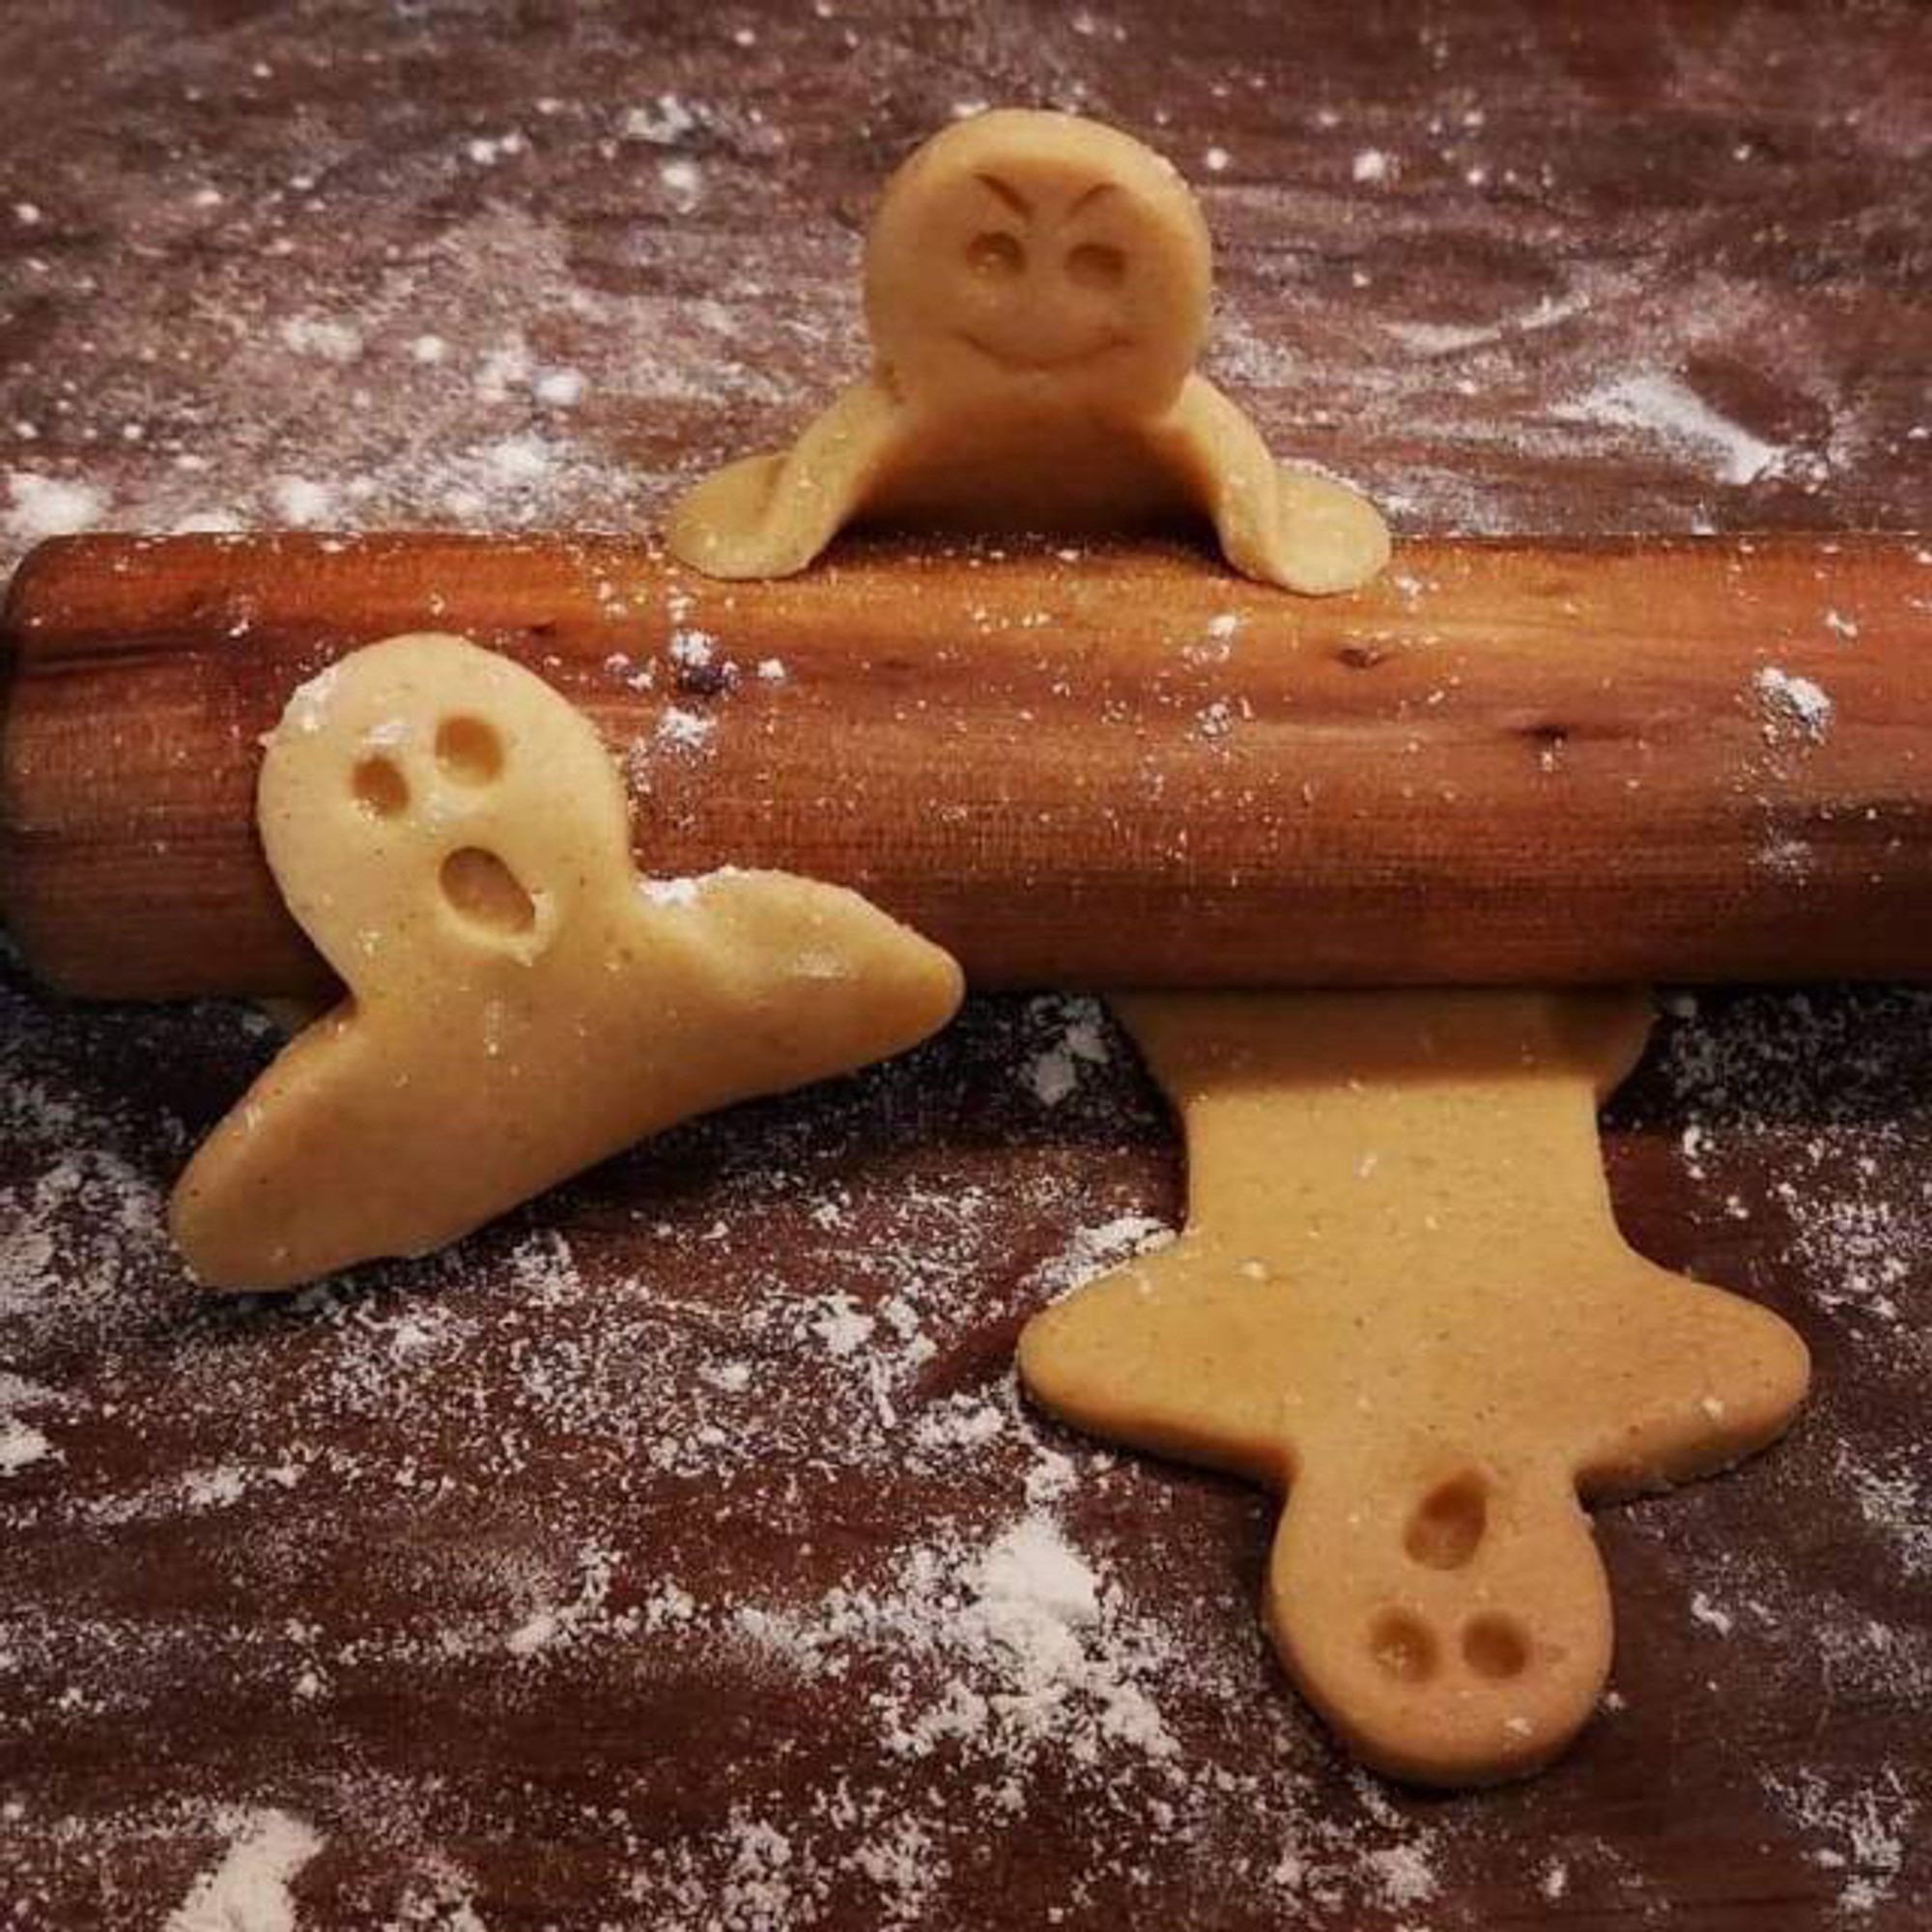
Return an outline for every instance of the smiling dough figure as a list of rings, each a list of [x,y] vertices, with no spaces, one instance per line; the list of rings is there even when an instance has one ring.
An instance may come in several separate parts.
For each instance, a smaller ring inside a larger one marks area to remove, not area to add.
[[[891,182],[867,241],[865,296],[875,358],[871,377],[841,393],[787,452],[750,457],[714,473],[678,502],[668,528],[670,551],[694,569],[727,580],[784,576],[806,567],[846,522],[860,519],[981,528],[1111,529],[1191,512],[1210,519],[1229,561],[1249,577],[1309,594],[1342,592],[1371,580],[1388,557],[1388,532],[1374,508],[1345,485],[1275,463],[1249,418],[1194,369],[1207,329],[1211,275],[1209,236],[1190,190],[1165,159],[1120,131],[1065,114],[1002,110],[952,126],[917,151]]]

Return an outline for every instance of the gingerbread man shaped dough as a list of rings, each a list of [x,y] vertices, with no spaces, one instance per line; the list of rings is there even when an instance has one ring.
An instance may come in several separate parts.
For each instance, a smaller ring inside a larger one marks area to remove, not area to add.
[[[1071,1423],[1132,1445],[1223,1467],[1287,1492],[1265,1588],[1265,1616],[1286,1669],[1349,1746],[1373,1767],[1404,1778],[1452,1786],[1525,1775],[1559,1751],[1592,1714],[1608,1672],[1612,1621],[1605,1577],[1579,1498],[1664,1487],[1730,1463],[1781,1433],[1807,1384],[1804,1345],[1769,1310],[1645,1263],[1619,1236],[1601,1167],[1595,1103],[1634,1064],[1649,1019],[1635,996],[1486,993],[1136,996],[1118,1007],[1182,1118],[1189,1164],[1188,1228],[1176,1243],[1078,1291],[1033,1320],[1020,1342],[1021,1374],[1035,1398]]]
[[[632,864],[624,782],[590,721],[531,671],[452,636],[406,636],[356,651],[297,693],[268,745],[257,795],[266,854],[291,911],[351,991],[347,1001],[296,1037],[197,1151],[172,1200],[173,1230],[190,1266],[210,1287],[283,1289],[364,1260],[432,1251],[553,1183],[689,1115],[853,1068],[909,1046],[949,1019],[963,990],[954,961],[852,892],[782,873],[728,871],[665,885],[639,880]]]
[[[893,178],[867,240],[865,291],[875,361],[871,377],[843,392],[787,452],[750,457],[710,475],[676,505],[668,527],[670,551],[689,566],[723,579],[783,577],[805,568],[844,524],[858,518],[985,527],[1109,529],[1180,513],[1206,514],[1232,564],[1252,578],[1311,595],[1350,590],[1374,577],[1388,556],[1388,532],[1372,505],[1341,483],[1276,464],[1246,415],[1194,369],[1209,318],[1210,243],[1198,205],[1164,158],[1120,131],[1067,114],[1005,110],[960,122],[925,143]]]

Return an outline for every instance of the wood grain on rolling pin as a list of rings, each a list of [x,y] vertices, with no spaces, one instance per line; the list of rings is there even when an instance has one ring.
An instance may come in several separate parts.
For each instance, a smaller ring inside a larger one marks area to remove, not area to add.
[[[784,583],[722,585],[678,571],[647,545],[611,540],[389,537],[70,538],[42,547],[17,573],[5,621],[14,659],[0,775],[5,920],[31,962],[59,987],[103,997],[312,990],[322,970],[281,907],[252,833],[256,745],[297,684],[350,648],[407,629],[447,629],[515,654],[591,712],[631,772],[639,864],[658,876],[764,865],[852,884],[954,951],[980,984],[1112,985],[1932,977],[1932,569],[1910,538],[1409,543],[1369,592],[1315,603],[1249,584],[1185,549],[918,554],[878,544]]]

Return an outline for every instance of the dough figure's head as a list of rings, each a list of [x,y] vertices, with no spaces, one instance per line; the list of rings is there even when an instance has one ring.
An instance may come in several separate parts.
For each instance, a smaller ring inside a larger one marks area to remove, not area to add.
[[[894,176],[868,236],[866,265],[867,310],[878,366],[896,392],[928,408],[963,407],[996,396],[1133,417],[1156,413],[1172,402],[1194,366],[1205,337],[1211,278],[1210,245],[1205,221],[1186,185],[1162,156],[1117,130],[1067,114],[1003,109],[952,125],[919,149]]]

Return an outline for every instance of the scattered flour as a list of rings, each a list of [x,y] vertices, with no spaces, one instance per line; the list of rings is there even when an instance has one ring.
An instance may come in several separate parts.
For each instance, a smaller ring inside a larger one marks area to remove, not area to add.
[[[1732,1615],[1719,1606],[1702,1591],[1692,1595],[1690,1607],[1692,1618],[1699,1624],[1713,1631],[1719,1636],[1728,1636],[1735,1626]]]
[[[46,1436],[39,1430],[14,1416],[0,1414],[0,1479],[9,1478],[46,1456],[51,1446]]]
[[[1175,1240],[1177,1231],[1166,1222],[1142,1214],[1127,1214],[1076,1232],[1063,1251],[1036,1267],[1028,1278],[1028,1285],[1053,1299],[1139,1255],[1153,1252]]]
[[[336,494],[331,486],[298,475],[286,475],[277,478],[270,487],[270,500],[277,515],[288,525],[304,528],[326,524],[337,513]]]
[[[0,1369],[0,1481],[10,1477],[47,1457],[53,1445],[41,1430],[21,1418],[28,1409],[59,1403],[54,1391]],[[5,1248],[0,1245],[0,1265],[4,1265]]]
[[[99,490],[86,483],[15,469],[8,477],[12,505],[7,522],[8,535],[24,546],[51,538],[80,533],[97,526],[106,516],[107,500]]]
[[[163,1932],[295,1932],[298,1920],[289,1882],[322,1850],[324,1841],[307,1824],[276,1808],[225,1814],[219,1823],[231,1839],[221,1861],[198,1879],[187,1897],[165,1920]]]
[[[725,866],[698,875],[671,878],[643,878],[639,881],[639,890],[641,895],[653,904],[685,907],[696,904],[710,888],[723,881],[740,875],[737,867]]]
[[[1810,678],[1767,666],[1755,674],[1753,685],[1765,716],[1763,730],[1768,742],[1795,736],[1819,742],[1828,734],[1834,712],[1834,702],[1827,691]]]
[[[863,1347],[872,1336],[876,1324],[873,1318],[859,1311],[848,1295],[839,1294],[830,1298],[826,1306],[826,1313],[812,1324],[814,1331],[827,1350],[835,1356],[849,1356]]]
[[[1051,995],[1038,997],[1032,1009],[1037,1019],[1056,1030],[1056,1037],[1025,1065],[1021,1077],[1043,1107],[1054,1107],[1073,1094],[1079,1086],[1082,1066],[1105,1066],[1111,1058],[1104,1013],[1098,1002],[1088,998]]]
[[[281,341],[295,353],[341,364],[353,363],[362,355],[365,344],[360,331],[347,322],[303,316],[291,319],[283,324],[279,332]]]
[[[675,94],[663,93],[651,103],[630,109],[624,119],[622,129],[624,137],[657,146],[675,147],[700,128],[700,117]]]
[[[551,408],[563,409],[575,408],[582,402],[586,388],[586,381],[582,371],[572,368],[557,368],[541,372],[532,383],[531,389],[537,401]]]
[[[702,170],[694,160],[680,158],[664,161],[657,172],[673,212],[688,214],[696,210],[703,198],[704,179]]]
[[[64,1388],[58,1480],[0,1486],[0,1508],[28,1497],[89,1533],[203,1534],[235,1589],[269,1582],[290,1602],[290,1629],[223,1634],[211,1662],[205,1628],[71,1615],[45,1633],[0,1630],[7,1703],[111,1724],[185,1670],[218,1668],[302,1726],[373,1697],[464,1694],[497,1726],[557,1690],[678,1680],[754,1688],[794,1755],[782,1773],[754,1751],[699,1804],[688,1837],[613,1826],[621,1926],[753,1926],[753,1902],[785,1893],[790,1923],[914,1923],[945,1914],[950,1875],[988,1830],[1050,1814],[1093,1869],[1171,1868],[1198,1885],[1237,1844],[1262,1888],[1311,1927],[1436,1923],[1453,1932],[1465,1864],[1499,1856],[1481,1827],[1336,1777],[1304,1710],[1283,1693],[1232,1550],[1264,1548],[1264,1505],[1203,1551],[1202,1483],[1055,1431],[1018,1394],[1007,1343],[1012,1316],[1171,1236],[1172,1195],[1110,1176],[1152,1120],[1127,1053],[1091,1002],[973,1002],[954,1037],[810,1102],[753,1109],[576,1185],[568,1240],[549,1225],[490,1230],[457,1258],[328,1286],[268,1312],[200,1299],[167,1263],[156,1187],[184,1142],[153,1110],[101,1110],[74,1070],[154,1054],[192,1018],[55,1011],[0,986],[0,1143],[17,1164],[6,1192],[0,1305],[10,1342],[98,1364],[86,1391]],[[1788,1132],[1792,1278],[1851,1294],[1804,1215],[1835,1198],[1881,1203],[1894,1133],[1922,1136],[1898,1060],[1869,1051],[1871,1003],[1909,996],[1863,994],[1819,1005],[1796,994],[1676,1002],[1652,1072],[1670,1134],[1721,1200],[1733,1150]],[[1790,1614],[1763,1578],[1692,1571],[1703,1607],[1734,1623],[1710,1670],[1776,1669],[1793,1696],[1817,1695],[1816,1671],[1897,1698],[1932,1677],[1923,1642],[1851,1604]],[[1849,1901],[1905,1888],[1917,1790],[1872,1774],[1870,1814],[1835,1783],[1805,1845],[1844,1865]],[[1846,1461],[1819,1476],[1909,1581],[1916,1472],[1849,1419],[1793,1440],[1842,1438]],[[970,1154],[923,1152],[922,1121],[951,1119],[967,1069],[982,1108],[1038,1144],[1024,1171],[985,1186]],[[301,1594],[334,1514],[358,1525],[353,1552],[412,1613],[373,1625]],[[138,1486],[86,1490],[101,1459],[71,1454],[109,1405],[144,1436]],[[1094,1027],[1108,1053],[1077,1053],[1078,1093],[1043,1111],[1021,1070]],[[189,1321],[158,1385],[142,1323]],[[1564,1852],[1572,1898],[1598,1903],[1605,1861]],[[1866,1373],[1915,1377],[1905,1327]],[[449,1831],[464,1791],[414,1796]],[[1880,1320],[1864,1300],[1810,1319],[1864,1325]],[[1041,1214],[1018,1246],[1007,1230],[1016,1199]],[[613,1271],[606,1230],[637,1225]],[[1654,1513],[1668,1537],[1691,1496]],[[1252,1747],[1229,1760],[1231,1713]],[[109,1861],[115,1827],[91,1825]]]
[[[1649,371],[1602,384],[1578,402],[1558,412],[1570,419],[1630,427],[1651,432],[1669,444],[1703,450],[1713,459],[1718,479],[1731,485],[1746,485],[1778,470],[1787,452],[1752,435],[1741,425],[1719,413],[1678,378],[1661,371]]]
[[[1531,334],[1556,326],[1588,308],[1587,298],[1578,296],[1562,298],[1547,296],[1532,308],[1490,323],[1463,325],[1400,321],[1383,324],[1385,333],[1417,355],[1430,357],[1452,355],[1469,349],[1501,343],[1509,338]]]
[[[1919,1806],[1906,1793],[1897,1772],[1887,1769],[1851,1786],[1836,1786],[1819,1774],[1803,1771],[1767,1776],[1765,1786],[1814,1843],[1809,1855],[1813,1864],[1840,1875],[1839,1908],[1851,1916],[1872,1912],[1892,1897],[1910,1846],[1914,1843],[1913,1830]]]
[[[1423,1849],[1412,1842],[1367,1852],[1365,1861],[1378,1877],[1381,1898],[1388,1904],[1400,1908],[1422,1904],[1436,1896],[1440,1889],[1438,1879]]]
[[[709,743],[717,728],[716,720],[681,707],[668,706],[659,716],[655,729],[656,738],[661,745],[687,752],[701,750]]]
[[[497,490],[510,492],[538,487],[549,477],[552,469],[552,457],[549,446],[538,437],[526,435],[503,439],[487,446],[483,453],[483,464],[491,480]]]
[[[1901,1459],[1882,1463],[1844,1457],[1842,1470],[1863,1520],[1885,1535],[1897,1552],[1904,1568],[1913,1576],[1932,1577],[1932,1467],[1921,1471]]]
[[[886,1590],[840,1583],[813,1610],[740,1605],[733,1617],[740,1638],[807,1678],[844,1674],[858,1655],[896,1658],[894,1688],[875,1696],[874,1706],[887,1748],[913,1761],[943,1753],[969,1763],[990,1760],[1022,1776],[1065,1752],[1076,1766],[1097,1767],[1115,1746],[1155,1764],[1171,1759],[1179,1748],[1152,1694],[1151,1681],[1175,1660],[1159,1629],[1129,1611],[1046,1509],[1036,1507],[979,1547],[960,1535],[941,1535],[907,1551]],[[946,1674],[936,1697],[908,1666],[938,1663]]]

